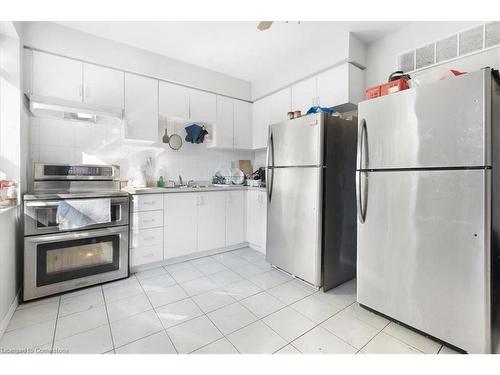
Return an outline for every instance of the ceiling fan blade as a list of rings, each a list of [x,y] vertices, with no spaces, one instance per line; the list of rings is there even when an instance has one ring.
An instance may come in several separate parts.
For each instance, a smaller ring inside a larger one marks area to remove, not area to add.
[[[273,22],[274,21],[260,21],[257,27],[258,30],[263,31],[264,31],[270,28]]]

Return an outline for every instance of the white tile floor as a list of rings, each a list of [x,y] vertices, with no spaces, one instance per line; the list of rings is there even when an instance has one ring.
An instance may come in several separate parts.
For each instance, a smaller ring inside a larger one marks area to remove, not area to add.
[[[355,281],[348,282],[326,293],[314,289],[269,266],[261,254],[248,248],[238,250],[137,273],[126,279],[20,305],[16,311],[0,343],[0,352],[79,353],[270,353],[288,354],[309,353],[454,353],[451,349],[366,310],[356,303]]]

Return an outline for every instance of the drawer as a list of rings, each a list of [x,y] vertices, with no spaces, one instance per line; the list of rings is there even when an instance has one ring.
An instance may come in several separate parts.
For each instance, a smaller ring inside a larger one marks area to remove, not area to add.
[[[163,210],[159,211],[152,211],[136,212],[132,214],[132,221],[131,219],[132,230],[149,229],[147,228],[163,227]]]
[[[130,267],[140,266],[140,265],[162,261],[163,259],[163,245],[155,245],[154,246],[150,246],[130,249]]]
[[[147,229],[135,230],[131,230],[131,248],[149,247],[155,245],[163,245],[163,228],[158,228]]]
[[[163,210],[163,194],[144,194],[142,195],[132,195],[132,203],[131,208],[132,212],[148,211],[155,210]]]

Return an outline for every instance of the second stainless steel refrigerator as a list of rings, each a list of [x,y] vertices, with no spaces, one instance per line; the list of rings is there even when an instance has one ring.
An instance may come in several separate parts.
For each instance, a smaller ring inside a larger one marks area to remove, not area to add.
[[[266,257],[270,263],[295,276],[317,287],[323,286],[325,291],[355,277],[356,258],[355,175],[356,140],[356,123],[322,113],[308,115],[293,120],[271,125],[269,132],[266,179],[268,203]]]
[[[487,353],[494,351],[492,331],[494,306],[493,290],[498,288],[495,278],[500,221],[498,217],[499,156],[499,102],[500,94],[499,87],[492,79],[490,68],[361,103],[359,107],[357,178],[358,230],[357,297],[359,303],[454,346],[472,353]]]

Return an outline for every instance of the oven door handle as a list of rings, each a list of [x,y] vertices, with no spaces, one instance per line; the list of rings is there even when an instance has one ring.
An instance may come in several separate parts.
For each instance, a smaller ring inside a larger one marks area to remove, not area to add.
[[[28,207],[56,207],[59,205],[59,201],[51,202],[38,201],[34,202],[27,202],[26,205]]]
[[[76,239],[96,237],[97,236],[103,236],[113,234],[119,234],[121,233],[125,235],[128,234],[128,226],[118,226],[114,227],[102,228],[90,230],[84,230],[76,232],[67,232],[44,235],[25,237],[25,241],[40,243],[55,242],[59,241]]]

